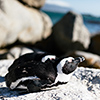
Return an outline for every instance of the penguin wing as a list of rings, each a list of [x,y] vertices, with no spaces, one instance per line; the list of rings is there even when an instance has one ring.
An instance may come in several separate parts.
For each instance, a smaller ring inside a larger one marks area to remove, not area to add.
[[[29,62],[25,62],[21,64],[19,64],[15,66],[12,67],[14,68],[10,71],[8,73],[5,77],[6,82],[7,86],[11,88],[12,90],[14,88],[21,82],[28,80],[43,80],[41,81],[42,83],[43,84],[48,83],[48,74],[46,70],[46,66],[45,63],[34,61],[33,60]],[[14,85],[11,85],[12,84]]]

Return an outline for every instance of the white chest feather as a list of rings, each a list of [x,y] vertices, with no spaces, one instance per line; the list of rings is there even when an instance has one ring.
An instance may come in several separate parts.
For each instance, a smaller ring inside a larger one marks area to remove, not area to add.
[[[73,73],[67,74],[69,75],[62,73],[58,73],[58,74],[54,83],[61,82],[68,82],[70,79]]]

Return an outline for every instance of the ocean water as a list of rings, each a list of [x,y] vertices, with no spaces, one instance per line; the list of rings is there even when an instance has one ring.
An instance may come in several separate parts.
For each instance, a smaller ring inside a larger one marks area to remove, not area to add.
[[[100,32],[100,17],[96,17],[89,15],[82,15],[84,23],[87,28],[90,32],[92,34],[94,34]],[[44,11],[47,15],[49,15],[53,23],[54,24],[58,22],[65,14],[63,13],[50,12]]]

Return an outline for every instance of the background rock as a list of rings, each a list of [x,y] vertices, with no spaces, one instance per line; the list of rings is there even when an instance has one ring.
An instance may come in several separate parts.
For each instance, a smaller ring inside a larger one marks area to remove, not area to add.
[[[62,19],[53,26],[53,33],[54,41],[55,41],[58,48],[59,49],[63,52],[66,52],[70,50],[80,50],[87,49],[89,45],[90,41],[90,34],[86,27],[84,26],[82,16],[77,14],[73,12],[68,12]]]
[[[58,56],[60,56],[70,51],[75,50],[84,50],[88,48],[90,41],[90,34],[86,27],[84,25],[83,21],[82,16],[73,12],[68,12],[64,17],[53,26],[52,30],[52,34],[45,40],[41,42],[36,43],[35,46],[36,47],[41,49],[45,51],[47,51],[57,55]]]
[[[37,8],[41,8],[44,4],[46,0],[17,0],[19,1],[25,5],[26,5]]]
[[[100,33],[97,33],[91,36],[91,41],[88,51],[89,51],[96,54],[100,55]]]
[[[0,47],[2,47],[12,44],[18,40],[19,41],[23,43],[29,43],[34,44],[38,41],[42,41],[40,40],[47,38],[51,33],[51,31],[52,23],[50,19],[47,15],[40,11],[33,8],[27,7],[23,5],[19,2],[15,0],[9,0],[11,1],[6,0],[2,0],[4,1],[1,1],[2,5],[0,9]]]
[[[1,68],[6,70],[5,72],[1,74],[0,75],[0,99],[13,100],[27,100],[31,99],[38,100],[36,99],[41,100],[58,100],[56,99],[63,100],[99,100],[100,96],[100,70],[98,69],[93,69],[83,68],[81,67],[76,69],[76,70],[73,74],[72,78],[70,80],[67,84],[56,87],[54,87],[50,89],[50,88],[40,92],[34,93],[25,93],[24,91],[20,91],[16,90],[12,91],[7,88],[5,83],[4,76],[7,72],[8,65],[9,66],[12,62],[12,60],[7,61],[7,60],[3,61],[0,61],[0,73],[1,73]]]
[[[85,57],[85,61],[79,64],[81,65],[78,66],[82,66],[92,68],[99,68],[100,70],[100,56],[98,56],[98,55],[87,52],[81,51],[75,51],[68,53],[67,56],[71,56],[76,57],[82,56]]]
[[[2,59],[6,59],[6,54],[7,56],[8,50],[6,49],[1,49],[0,52],[0,61]]]
[[[26,47],[22,47],[18,46],[20,47],[14,47],[9,50],[7,55],[7,59],[16,59],[22,55],[26,54],[27,53],[33,53],[34,51],[33,50]]]
[[[34,52],[35,48],[34,50],[27,47],[21,46],[16,46],[14,47],[13,47],[7,50],[8,49],[4,50],[6,49],[2,50],[0,50],[0,59],[16,59],[22,55],[27,54],[25,53],[30,53]]]

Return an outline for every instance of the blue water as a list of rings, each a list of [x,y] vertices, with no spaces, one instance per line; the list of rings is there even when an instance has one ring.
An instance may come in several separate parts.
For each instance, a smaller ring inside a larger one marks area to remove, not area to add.
[[[84,23],[87,28],[90,32],[92,34],[96,34],[94,33],[100,32],[100,17],[96,17],[88,15],[82,15]],[[60,13],[48,12],[45,11],[45,13],[49,15],[53,23],[54,24],[58,22],[65,14],[64,13]]]
[[[89,15],[82,15],[83,17],[84,23],[86,27],[87,27],[91,34],[92,33],[96,33],[100,32],[100,17],[96,17]]]

